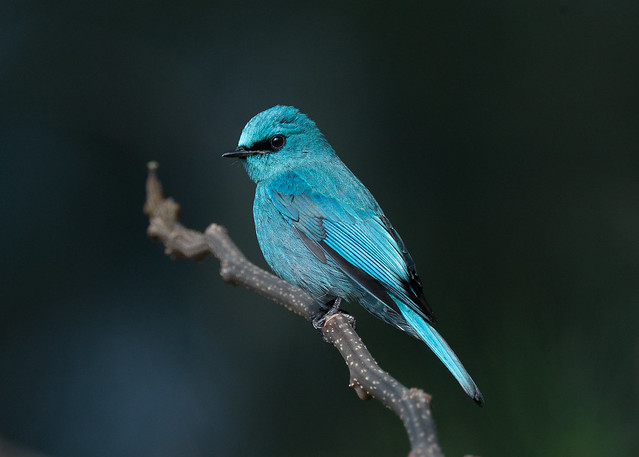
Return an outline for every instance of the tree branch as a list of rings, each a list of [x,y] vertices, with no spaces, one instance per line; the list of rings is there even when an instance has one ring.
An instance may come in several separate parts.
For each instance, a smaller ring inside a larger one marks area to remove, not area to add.
[[[229,236],[225,228],[213,223],[202,233],[186,228],[178,222],[179,205],[170,198],[164,198],[161,184],[157,177],[157,162],[150,162],[148,166],[144,212],[149,218],[148,236],[165,245],[165,252],[173,258],[186,258],[201,260],[211,255],[219,259],[221,266],[220,274],[226,282],[236,285],[241,285],[283,306],[290,311],[310,321],[321,308],[303,291],[249,262]],[[326,319],[322,332],[326,339],[337,348],[349,368],[350,376],[349,386],[353,388],[359,397],[364,400],[375,398],[395,413],[402,421],[407,432],[411,447],[410,457],[443,457],[438,441],[430,406],[431,397],[420,389],[405,387],[378,365],[350,324],[348,317],[340,312]]]

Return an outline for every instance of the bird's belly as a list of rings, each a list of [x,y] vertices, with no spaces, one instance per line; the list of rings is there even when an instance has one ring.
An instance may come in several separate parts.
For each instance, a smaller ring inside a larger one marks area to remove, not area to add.
[[[276,274],[288,282],[301,288],[315,299],[324,303],[335,297],[341,297],[346,299],[358,298],[362,291],[350,278],[345,275],[331,259],[327,258],[325,262],[320,261],[304,243],[294,228],[280,214],[275,208],[254,211],[257,238],[265,259]]]

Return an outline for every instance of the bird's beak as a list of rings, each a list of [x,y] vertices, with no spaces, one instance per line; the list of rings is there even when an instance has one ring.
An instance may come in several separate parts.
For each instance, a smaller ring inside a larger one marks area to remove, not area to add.
[[[223,158],[243,158],[254,155],[261,154],[265,154],[271,151],[252,150],[248,150],[241,148],[235,150],[227,152],[222,155]]]
[[[232,151],[227,152],[222,155],[223,158],[243,158],[253,154],[251,153],[253,152],[241,149],[237,149]]]

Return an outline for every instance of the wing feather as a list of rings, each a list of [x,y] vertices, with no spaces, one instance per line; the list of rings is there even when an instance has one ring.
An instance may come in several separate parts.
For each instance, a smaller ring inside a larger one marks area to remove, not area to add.
[[[389,295],[396,297],[430,322],[434,321],[433,314],[423,295],[421,283],[417,275],[414,264],[400,237],[378,207],[364,209],[348,206],[337,199],[328,197],[313,191],[304,180],[294,173],[290,172],[269,185],[269,193],[274,204],[282,216],[286,218],[298,232],[304,242],[319,260],[325,262],[327,256],[333,259],[344,272],[362,287],[386,305],[397,310],[397,306]]]

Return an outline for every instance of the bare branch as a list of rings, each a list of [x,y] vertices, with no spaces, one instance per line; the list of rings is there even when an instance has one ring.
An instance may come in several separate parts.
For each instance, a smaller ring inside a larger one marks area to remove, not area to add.
[[[157,163],[152,162],[148,164],[147,193],[144,211],[150,221],[147,232],[150,237],[164,244],[166,253],[173,258],[188,258],[200,261],[211,254],[220,260],[221,267],[220,274],[226,282],[236,285],[241,285],[283,306],[290,311],[303,317],[309,322],[320,310],[320,306],[303,291],[249,262],[229,236],[225,228],[216,224],[211,224],[204,233],[185,228],[178,221],[179,205],[170,198],[164,198],[161,185],[157,177]],[[411,446],[409,457],[439,457],[444,456],[439,445],[431,412],[429,395],[417,388],[407,388],[380,367],[371,355],[351,325],[348,317],[340,312],[326,319],[322,332],[326,339],[336,347],[347,364],[350,374],[350,385],[362,400],[375,398],[394,412],[401,419],[408,434]]]

